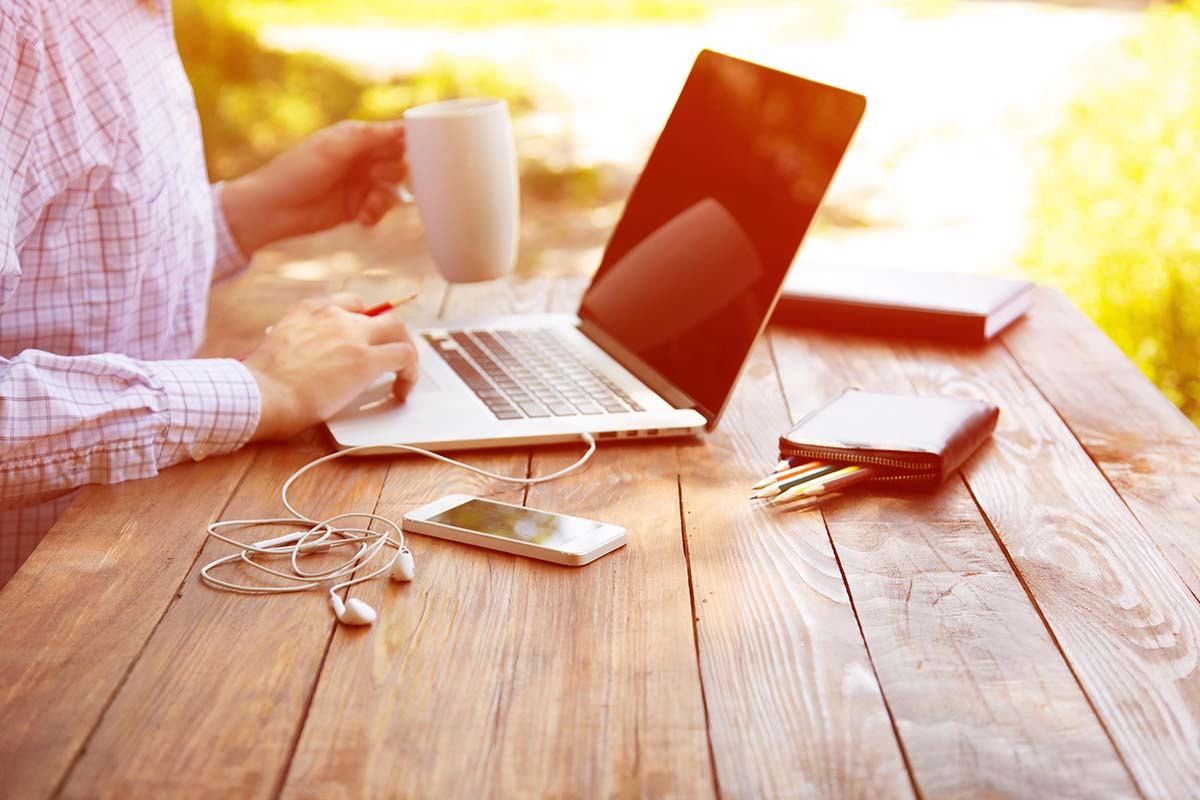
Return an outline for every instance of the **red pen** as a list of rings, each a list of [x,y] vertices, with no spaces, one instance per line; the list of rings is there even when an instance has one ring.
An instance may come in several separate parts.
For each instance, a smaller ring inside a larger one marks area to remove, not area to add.
[[[405,304],[411,301],[417,297],[419,293],[414,293],[406,297],[397,300],[387,301],[359,312],[365,316],[372,317],[376,317]],[[264,329],[264,333],[270,333],[273,326],[268,326]],[[237,360],[245,361],[245,355]]]
[[[384,302],[370,308],[364,310],[360,313],[366,316],[371,317],[378,316],[411,301],[417,297],[417,292],[401,299]]]

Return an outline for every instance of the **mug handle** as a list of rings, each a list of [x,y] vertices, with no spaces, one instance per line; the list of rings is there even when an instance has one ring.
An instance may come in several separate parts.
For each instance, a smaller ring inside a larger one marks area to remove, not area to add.
[[[414,203],[416,199],[406,179],[405,181],[398,184],[386,184],[388,191],[395,197],[397,201],[403,204],[410,204]]]

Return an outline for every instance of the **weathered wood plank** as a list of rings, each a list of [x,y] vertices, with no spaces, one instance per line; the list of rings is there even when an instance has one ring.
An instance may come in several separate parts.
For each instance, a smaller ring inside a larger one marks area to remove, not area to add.
[[[954,475],[936,494],[870,491],[852,494],[825,507],[826,522],[853,598],[855,610],[919,789],[924,797],[1039,796],[1136,797],[1132,780],[961,479]],[[883,392],[913,393],[912,385],[888,344],[878,340],[776,330],[771,337],[793,418],[800,417],[848,385]]]
[[[677,452],[669,443],[623,444],[603,443],[584,472],[528,488],[527,505],[625,525],[629,535],[627,547],[579,570],[521,561],[516,565],[524,580],[545,588],[541,595],[556,598],[552,608],[536,601],[527,605],[512,675],[538,675],[536,680],[509,681],[505,692],[510,698],[496,727],[500,743],[491,764],[504,778],[499,793],[506,796],[711,796],[715,790],[697,660],[679,501]],[[578,446],[535,450],[532,473],[549,475],[578,458]],[[550,309],[573,312],[588,281],[565,277],[554,282]]]
[[[5,677],[0,683],[0,797],[43,798],[52,793],[79,752],[180,587],[202,542],[204,524],[218,517],[251,461],[249,452],[171,468],[152,479],[84,490],[0,594],[0,669]]]
[[[1042,287],[1035,295],[1035,304],[1025,321],[1007,333],[1003,341],[1024,372],[1029,375],[1125,500],[1150,536],[1195,596],[1200,596],[1200,492],[1200,431],[1146,379],[1109,339],[1060,293]]]
[[[255,597],[218,591],[201,584],[198,573],[200,566],[231,551],[231,547],[209,539],[182,588],[69,775],[63,797],[214,797],[264,798],[272,796],[288,764],[334,623],[325,591]],[[247,519],[282,515],[277,491],[296,468],[329,451],[325,437],[313,433],[298,441],[263,446],[222,518]],[[320,475],[296,485],[297,507],[320,517],[358,509],[373,510],[386,472],[386,463],[367,461],[325,464]],[[193,523],[175,531],[176,535],[203,536],[203,527]],[[269,528],[257,533],[258,539],[281,534],[287,529]],[[246,575],[235,569],[226,574]]]
[[[407,792],[428,796],[485,796],[498,793],[502,780],[494,765],[508,736],[499,721],[511,703],[513,687],[527,679],[515,671],[516,661],[537,630],[516,623],[530,607],[555,606],[545,587],[529,578],[520,559],[426,537],[410,537],[417,573],[408,586],[381,581],[362,586],[358,595],[376,608],[380,617],[369,631],[337,630],[284,788],[283,797],[390,797]],[[453,491],[520,503],[524,495],[522,486],[494,481],[424,459],[403,457],[391,460],[378,512],[397,520],[407,511]],[[452,285],[443,314],[450,318],[545,309],[549,284],[544,278],[499,285]],[[527,475],[530,457],[527,449],[455,454],[456,458],[500,474]],[[512,766],[530,776],[535,773],[523,764]]]
[[[982,457],[969,462],[964,471],[976,500],[984,510],[1143,793],[1150,796],[1191,796],[1200,782],[1200,738],[1182,731],[1200,731],[1200,605],[1049,403],[1004,349],[960,350],[916,346],[902,349],[902,361],[919,390],[992,398],[1002,409],[998,431]]]
[[[246,596],[215,591],[199,582],[198,567],[229,551],[229,547],[208,539],[172,606],[163,617],[62,788],[63,796],[211,796],[270,797],[276,790],[288,764],[334,624],[324,592],[270,596]],[[285,516],[277,493],[292,471],[329,450],[328,436],[316,429],[297,440],[258,448],[255,460],[222,519]],[[323,467],[320,477],[297,484],[298,508],[320,515],[375,507],[387,465],[368,462],[340,462]],[[235,300],[242,304],[274,304],[276,318],[298,297],[277,295],[267,300],[250,294]],[[202,539],[207,516],[181,519],[172,533]],[[436,282],[416,303],[439,307],[442,290]],[[244,347],[262,331],[246,329],[230,342]],[[280,528],[267,528],[256,533],[240,532],[247,539],[280,535]],[[234,568],[225,574],[249,574]]]
[[[758,347],[721,424],[703,445],[680,446],[681,488],[695,608],[701,670],[720,793],[738,797],[912,796],[912,785],[820,515],[812,514],[781,515],[749,503],[749,488],[777,458],[777,437],[789,421],[775,370],[765,342]]]

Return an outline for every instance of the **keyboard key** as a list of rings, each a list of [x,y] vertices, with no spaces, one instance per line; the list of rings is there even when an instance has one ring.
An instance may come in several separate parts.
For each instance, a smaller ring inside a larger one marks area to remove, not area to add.
[[[583,414],[620,413],[643,410],[625,391],[560,340],[560,333],[551,328],[499,331],[475,330],[424,333],[425,338],[498,418],[515,419],[524,414],[537,418]]]
[[[536,418],[548,417],[552,415],[541,404],[534,402],[522,402],[518,404],[520,408],[528,417]]]
[[[465,358],[459,357],[448,357],[444,358],[454,371],[474,390],[485,389],[491,385],[486,380]]]

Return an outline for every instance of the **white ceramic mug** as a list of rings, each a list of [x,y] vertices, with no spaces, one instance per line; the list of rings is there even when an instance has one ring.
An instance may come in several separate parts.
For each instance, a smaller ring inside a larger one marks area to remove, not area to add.
[[[409,178],[428,244],[440,272],[450,282],[471,282],[499,278],[511,272],[516,260],[519,220],[519,197],[516,153],[507,103],[498,99],[472,98],[437,102],[409,108],[404,113]]]

